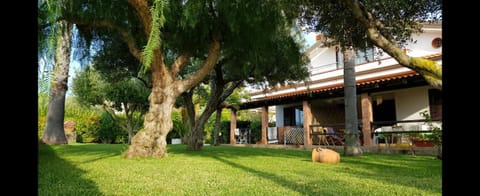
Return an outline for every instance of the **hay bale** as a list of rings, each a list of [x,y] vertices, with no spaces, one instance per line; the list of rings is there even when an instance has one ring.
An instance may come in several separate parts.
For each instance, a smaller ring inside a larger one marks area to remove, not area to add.
[[[340,154],[332,150],[318,147],[319,148],[316,148],[312,149],[312,162],[329,163],[335,164],[340,162]]]

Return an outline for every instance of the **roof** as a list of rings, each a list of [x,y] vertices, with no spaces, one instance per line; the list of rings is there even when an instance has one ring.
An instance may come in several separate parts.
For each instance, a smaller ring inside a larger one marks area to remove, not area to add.
[[[312,89],[307,90],[303,90],[287,93],[275,95],[264,98],[255,101],[262,101],[274,99],[287,97],[300,95],[304,95],[312,93],[322,92],[329,91],[337,89],[343,89],[344,85],[345,84],[335,84],[337,85],[324,86]],[[375,83],[386,81],[388,81],[396,79],[407,78],[419,75],[419,74],[414,71],[410,71],[406,73],[388,75],[374,78],[370,78],[362,80],[358,80],[356,83],[357,87],[358,86]]]
[[[273,104],[272,100],[281,99],[298,100],[295,98],[308,97],[313,97],[313,94],[317,96],[313,98],[316,98],[322,94],[330,95],[332,97],[336,95],[342,97],[344,84],[340,83],[336,84],[307,89],[291,92],[274,95],[269,96],[252,101],[242,103],[241,108],[252,108],[256,106],[263,105],[268,105]],[[408,71],[363,79],[355,81],[358,89],[357,92],[365,91],[374,89],[379,87],[374,85],[376,84],[399,83],[394,85],[398,87],[410,85],[427,85],[426,81],[425,81],[421,75],[416,72],[412,70],[408,70]],[[442,54],[440,53],[436,53],[422,57],[425,58],[432,59],[432,60],[441,58]],[[392,84],[390,86],[386,88],[392,88]],[[407,85],[408,81],[414,81],[409,83]],[[399,67],[398,63],[395,67]]]

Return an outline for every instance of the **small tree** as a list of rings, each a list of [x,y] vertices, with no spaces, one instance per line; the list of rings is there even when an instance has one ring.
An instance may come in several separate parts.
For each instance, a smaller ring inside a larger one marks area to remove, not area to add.
[[[73,81],[73,91],[74,93],[84,105],[101,105],[110,117],[115,123],[123,128],[128,134],[128,138],[127,142],[130,143],[135,133],[141,126],[142,115],[146,113],[148,106],[148,95],[150,91],[142,82],[135,78],[122,78],[124,79],[116,82],[110,82],[103,80],[101,74],[94,69],[89,67],[79,73],[77,77]],[[115,111],[124,111],[125,115],[125,119],[115,114]]]
[[[432,143],[436,146],[437,150],[437,157],[438,159],[442,159],[442,131],[439,127],[434,125],[433,121],[428,111],[426,110],[419,113],[426,121],[426,123],[429,128],[432,132],[432,133],[429,138]]]

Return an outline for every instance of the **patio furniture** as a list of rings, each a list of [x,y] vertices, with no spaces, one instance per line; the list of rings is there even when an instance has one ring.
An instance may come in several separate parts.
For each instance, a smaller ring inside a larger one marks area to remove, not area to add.
[[[268,127],[267,130],[267,143],[270,144],[278,144],[279,140],[278,141],[278,136],[277,127]]]

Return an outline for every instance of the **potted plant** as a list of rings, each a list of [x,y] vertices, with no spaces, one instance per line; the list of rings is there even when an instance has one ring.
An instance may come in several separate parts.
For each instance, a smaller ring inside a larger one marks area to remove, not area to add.
[[[420,147],[433,147],[434,145],[431,141],[431,137],[432,133],[419,133],[415,139],[414,142],[415,146]]]
[[[419,114],[426,120],[427,129],[433,131],[430,133],[420,133],[418,138],[420,139],[414,143],[416,144],[414,145],[421,147],[423,144],[423,147],[428,146],[433,147],[431,146],[435,146],[437,149],[437,158],[441,159],[442,157],[442,133],[441,129],[433,124],[431,117],[427,111],[424,111]]]

